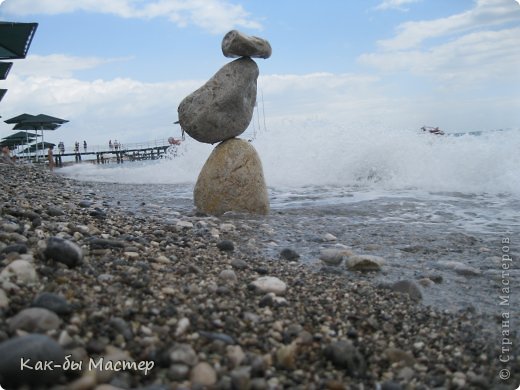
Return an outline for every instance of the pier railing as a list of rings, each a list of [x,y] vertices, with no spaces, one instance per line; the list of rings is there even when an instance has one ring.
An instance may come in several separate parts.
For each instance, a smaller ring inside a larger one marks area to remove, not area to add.
[[[68,154],[77,152],[81,153],[88,152],[94,152],[94,153],[120,150],[124,151],[127,150],[146,149],[158,147],[169,146],[168,138],[162,138],[160,139],[156,139],[149,141],[130,143],[122,143],[118,142],[117,147],[115,141],[113,142],[111,148],[109,143],[101,145],[91,145],[87,144],[87,148],[85,149],[82,142],[80,142],[78,151],[74,145],[69,146],[65,146],[63,153]],[[54,149],[54,154],[57,154],[61,152],[57,144]]]

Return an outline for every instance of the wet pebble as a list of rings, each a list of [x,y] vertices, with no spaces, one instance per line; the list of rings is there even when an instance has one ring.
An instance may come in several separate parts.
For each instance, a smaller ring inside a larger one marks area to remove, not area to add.
[[[380,271],[384,264],[384,260],[382,257],[370,255],[354,255],[347,259],[346,265],[349,270],[356,271],[367,272],[376,271]]]
[[[409,280],[402,280],[396,282],[391,285],[391,289],[396,292],[407,294],[413,301],[418,301],[422,299],[422,294],[421,290],[419,286],[415,281]]]
[[[442,267],[454,270],[457,273],[464,276],[477,276],[481,275],[481,271],[478,269],[474,267],[472,267],[461,262],[453,261],[438,261],[437,264]]]
[[[83,200],[78,203],[78,205],[79,207],[84,208],[88,208],[92,206],[93,204],[94,203],[88,200]]]
[[[292,261],[297,261],[300,257],[300,256],[295,250],[288,248],[283,248],[280,253],[280,257],[285,260]]]
[[[338,249],[330,248],[326,248],[328,249],[323,249],[320,253],[319,259],[324,263],[329,266],[338,266],[343,262],[344,258],[344,254],[342,250]]]
[[[321,240],[324,242],[330,242],[337,241],[337,237],[333,235],[330,233],[326,233],[321,236]]]
[[[51,259],[57,262],[63,263],[69,267],[74,267],[78,265],[82,262],[83,256],[82,250],[78,246],[78,245],[70,241],[60,238],[56,237],[52,237],[48,239],[46,248],[44,252],[45,257],[48,261]]]
[[[217,243],[217,248],[221,251],[227,252],[231,252],[235,250],[234,244],[232,241],[228,240],[223,240]]]
[[[47,309],[34,307],[35,308],[28,308],[21,311],[17,314],[7,320],[10,330],[13,332],[17,330],[23,330],[29,332],[44,332],[56,329],[61,325],[61,319],[53,312]]]
[[[58,368],[51,370],[31,370],[27,369],[21,372],[21,358],[26,362],[28,358],[32,367],[39,361],[52,361],[56,364],[61,364],[65,358],[65,352],[57,342],[48,336],[37,334],[31,334],[13,338],[0,343],[0,374],[2,378],[2,385],[15,386],[27,385],[36,386],[40,386],[43,384],[53,384],[57,383],[63,371]]]
[[[38,307],[47,309],[59,315],[63,315],[70,314],[72,310],[70,303],[62,296],[54,293],[48,292],[43,292],[38,295],[35,299],[32,304],[33,307]]]

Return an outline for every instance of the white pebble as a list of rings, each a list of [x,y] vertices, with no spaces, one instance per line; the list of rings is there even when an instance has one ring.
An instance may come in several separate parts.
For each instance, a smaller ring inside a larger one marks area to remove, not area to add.
[[[261,292],[267,293],[272,292],[276,294],[283,294],[286,290],[287,287],[285,283],[279,279],[275,277],[268,276],[264,276],[259,278],[252,282],[252,285]]]
[[[12,277],[19,283],[32,283],[37,281],[38,277],[36,271],[34,267],[29,261],[23,260],[18,259],[13,261],[4,268],[0,274],[0,280],[8,281]]]
[[[175,334],[177,337],[185,333],[189,327],[190,326],[190,322],[188,318],[184,317],[185,318],[180,319],[178,323],[177,322],[177,326]]]

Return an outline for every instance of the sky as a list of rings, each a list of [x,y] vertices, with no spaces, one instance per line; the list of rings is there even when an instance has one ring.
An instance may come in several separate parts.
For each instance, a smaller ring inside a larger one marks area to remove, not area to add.
[[[45,132],[45,140],[56,143],[63,140],[68,148],[76,141],[86,140],[90,145],[107,144],[110,139],[125,143],[145,142],[180,135],[180,127],[172,123],[177,120],[177,108],[182,99],[202,85],[225,64],[232,60],[221,55],[221,40],[232,28],[268,40],[274,50],[269,59],[254,59],[259,64],[257,129],[275,132],[300,126],[305,137],[326,136],[329,126],[355,125],[414,131],[424,125],[438,126],[450,133],[520,127],[520,3],[516,0],[367,0],[360,1],[256,0],[0,0],[0,21],[35,22],[39,24],[27,57],[15,62],[7,79],[0,82],[0,87],[9,89],[0,105],[2,120],[24,113],[53,115],[71,121],[54,132]],[[0,138],[12,134],[12,126],[0,122]]]

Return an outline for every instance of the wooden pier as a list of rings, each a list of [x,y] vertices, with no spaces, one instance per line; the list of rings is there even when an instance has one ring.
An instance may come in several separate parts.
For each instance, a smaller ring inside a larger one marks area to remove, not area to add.
[[[101,164],[105,164],[113,162],[120,164],[126,160],[127,161],[154,160],[162,157],[171,145],[164,145],[160,146],[157,146],[129,149],[122,149],[118,150],[114,149],[101,151],[90,151],[66,153],[60,154],[59,152],[54,154],[55,164],[58,168],[63,166],[63,157],[74,157],[75,163],[79,163],[85,161]],[[96,158],[87,159],[83,157],[94,156]]]

